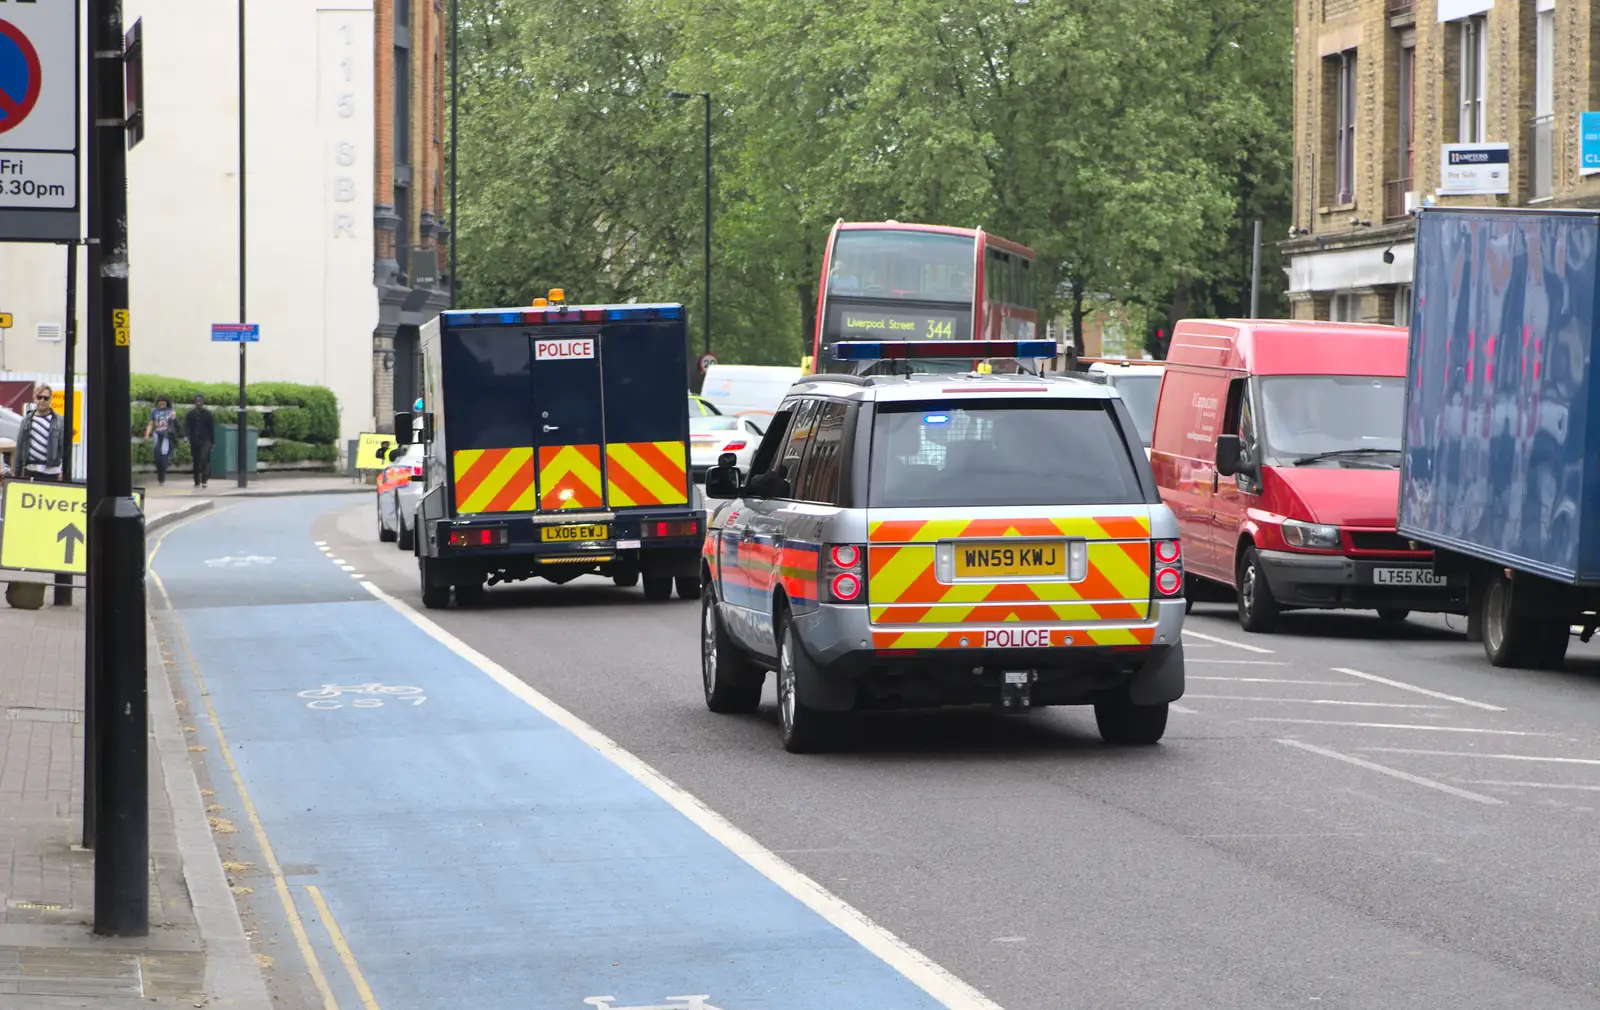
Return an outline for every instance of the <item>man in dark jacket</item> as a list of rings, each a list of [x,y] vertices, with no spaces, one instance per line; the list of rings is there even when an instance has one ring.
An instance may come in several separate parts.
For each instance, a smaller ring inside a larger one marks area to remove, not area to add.
[[[186,436],[189,440],[193,462],[194,483],[197,488],[208,486],[210,471],[210,460],[215,438],[214,418],[211,412],[204,404],[203,395],[194,396],[194,406],[186,413],[184,421]]]
[[[17,434],[13,468],[17,476],[36,479],[61,480],[66,451],[64,426],[61,417],[53,411],[51,386],[39,384],[35,388],[33,407],[22,420]]]

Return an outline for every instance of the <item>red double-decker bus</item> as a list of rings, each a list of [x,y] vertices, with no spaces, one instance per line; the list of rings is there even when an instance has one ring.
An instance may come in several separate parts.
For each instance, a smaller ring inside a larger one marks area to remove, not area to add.
[[[1033,249],[976,229],[893,222],[848,223],[841,220],[833,228],[824,256],[810,372],[851,372],[852,363],[832,361],[831,345],[838,340],[1022,340],[1035,338],[1038,322]],[[947,368],[962,371],[969,366],[952,361]]]

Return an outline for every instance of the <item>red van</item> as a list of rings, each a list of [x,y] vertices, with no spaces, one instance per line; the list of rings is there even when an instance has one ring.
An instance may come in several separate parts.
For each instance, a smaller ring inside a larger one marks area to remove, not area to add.
[[[1293,609],[1376,609],[1383,620],[1401,621],[1412,611],[1465,613],[1465,589],[1434,573],[1430,551],[1417,550],[1396,532],[1408,331],[1397,327],[1332,322],[1184,320],[1174,328],[1152,436],[1151,464],[1161,497],[1177,516],[1193,599],[1237,598],[1240,624],[1250,632],[1272,632],[1280,612]]]

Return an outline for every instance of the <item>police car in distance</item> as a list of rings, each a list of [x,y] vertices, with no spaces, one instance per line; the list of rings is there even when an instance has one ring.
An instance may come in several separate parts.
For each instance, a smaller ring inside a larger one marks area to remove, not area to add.
[[[1163,736],[1169,707],[1184,691],[1184,572],[1176,519],[1160,500],[1128,406],[1110,389],[1075,376],[972,374],[812,375],[793,386],[744,474],[726,456],[707,474],[706,497],[725,500],[709,518],[702,559],[702,674],[706,703],[714,713],[750,712],[759,705],[767,670],[776,671],[782,741],[788,751],[818,751],[839,742],[852,712],[863,709],[991,703],[1015,713],[1047,705],[1093,705],[1102,738],[1116,744],[1153,744]],[[1050,358],[1053,341],[838,343],[833,352],[841,360],[875,361],[964,357]]]
[[[415,515],[424,490],[425,468],[424,447],[419,444],[411,444],[392,451],[391,460],[377,475],[377,515],[380,541],[397,543],[400,550],[410,552],[414,549]]]

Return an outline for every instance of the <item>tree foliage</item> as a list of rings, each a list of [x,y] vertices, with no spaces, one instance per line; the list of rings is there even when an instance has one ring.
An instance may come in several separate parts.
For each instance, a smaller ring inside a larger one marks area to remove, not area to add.
[[[713,340],[722,360],[793,364],[810,342],[823,249],[833,221],[891,219],[983,227],[1037,249],[1043,314],[1065,313],[1078,324],[1093,306],[1115,302],[1151,319],[1187,312],[1239,314],[1248,309],[1252,221],[1261,218],[1270,241],[1288,221],[1292,13],[1286,5],[1220,0],[790,0],[462,0],[460,166],[462,304],[523,304],[549,287],[564,287],[571,301],[675,300],[702,318],[703,92],[711,93],[713,162]],[[1271,246],[1263,266],[1264,314],[1283,310],[1281,273]],[[668,99],[672,89],[695,95],[689,103]]]

